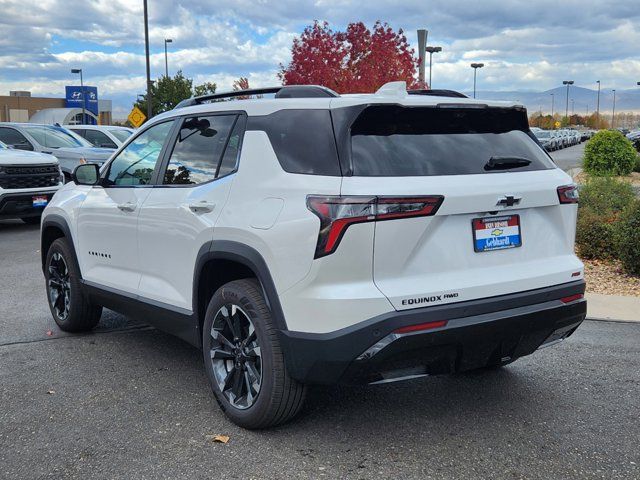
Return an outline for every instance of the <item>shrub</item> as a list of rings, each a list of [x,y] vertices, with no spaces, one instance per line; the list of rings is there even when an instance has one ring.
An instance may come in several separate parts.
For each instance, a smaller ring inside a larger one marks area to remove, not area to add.
[[[615,175],[629,175],[633,169],[636,159],[637,154],[631,142],[618,131],[610,131],[604,130],[595,134],[586,144],[583,162],[583,167],[586,172],[596,176]]]
[[[640,174],[640,155],[637,155],[633,171],[635,172],[639,172]],[[640,142],[639,140],[638,142]]]
[[[603,259],[615,257],[617,252],[616,243],[616,224],[621,214],[634,200],[634,193],[630,184],[610,177],[596,177],[590,179],[580,190],[580,200],[576,233],[576,243],[579,255],[587,259]]]
[[[624,269],[627,273],[635,275],[640,275],[640,200],[636,200],[630,205],[629,205],[621,215],[615,229],[615,235],[617,243],[618,253],[618,257],[621,262]]]
[[[580,208],[585,207],[594,210],[596,214],[607,215],[618,214],[628,206],[635,198],[633,188],[629,182],[622,181],[609,177],[593,177],[588,180],[586,184],[580,187]]]

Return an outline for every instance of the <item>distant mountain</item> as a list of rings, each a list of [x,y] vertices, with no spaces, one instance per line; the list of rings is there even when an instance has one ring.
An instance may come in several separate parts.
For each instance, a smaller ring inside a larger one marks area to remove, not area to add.
[[[553,89],[542,92],[496,91],[478,91],[476,95],[478,99],[517,101],[523,103],[530,113],[541,110],[545,114],[551,113],[551,94],[554,93],[554,112],[564,114],[566,106],[566,87],[558,87]],[[572,99],[574,100],[573,107],[576,114],[584,115],[587,111],[591,114],[596,110],[597,96],[597,90],[571,86],[569,90],[569,114],[572,114]],[[616,90],[616,113],[627,112],[640,113],[640,89]],[[600,113],[604,115],[612,113],[613,95],[611,89],[602,89],[600,95]],[[464,92],[471,97],[473,92]]]

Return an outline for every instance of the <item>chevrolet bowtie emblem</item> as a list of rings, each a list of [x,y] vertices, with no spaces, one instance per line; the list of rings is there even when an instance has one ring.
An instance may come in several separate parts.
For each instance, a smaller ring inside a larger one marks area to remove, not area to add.
[[[520,203],[521,199],[521,197],[516,197],[512,195],[505,195],[504,197],[500,198],[496,204],[496,205],[500,206],[511,207]]]

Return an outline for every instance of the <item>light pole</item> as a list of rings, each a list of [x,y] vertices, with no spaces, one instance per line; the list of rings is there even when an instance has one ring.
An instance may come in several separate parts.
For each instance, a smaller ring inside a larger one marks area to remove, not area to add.
[[[433,53],[437,53],[442,51],[442,47],[436,46],[427,46],[425,50],[430,54],[429,71],[429,88],[432,89],[432,59]]]
[[[164,39],[165,59],[165,76],[168,77],[168,60],[167,45],[168,43],[172,43],[174,41],[171,39]]]
[[[553,124],[555,123],[554,120],[554,100],[555,94],[553,93],[550,94],[551,98],[551,119]],[[555,129],[555,126],[554,127]]]
[[[418,41],[418,45],[419,65],[418,64],[419,72],[418,70],[419,78],[420,88],[424,88],[425,84],[425,49],[427,41],[428,35],[428,30],[424,29],[418,29],[417,32]]]
[[[480,68],[484,67],[484,64],[482,63],[472,63],[471,66],[474,70],[474,80],[473,97],[475,100],[476,96],[476,85],[477,69]]]
[[[146,65],[147,99],[147,118],[149,119],[153,116],[152,107],[152,84],[150,76],[150,63],[149,42],[148,19],[148,9],[147,0],[143,0],[144,31],[145,35],[145,45]]]
[[[85,96],[83,82],[83,76],[82,69],[71,69],[71,73],[78,74],[80,75],[81,90],[82,108],[82,119],[81,124],[85,125],[85,107],[86,103],[85,100]]]
[[[596,129],[599,128],[599,118],[600,100],[600,96],[601,82],[599,79],[596,83],[598,84],[597,97],[596,117]]]
[[[566,99],[565,118],[566,118],[568,123],[569,123],[568,111],[569,97],[569,89],[570,85],[574,84],[574,80],[570,80],[568,81],[563,81],[563,85],[566,85]]]
[[[611,128],[614,128],[615,126],[615,113],[616,95],[616,90],[614,89],[612,90],[613,94],[613,102],[612,119],[612,123]]]
[[[571,99],[571,105],[572,117],[575,113],[575,100],[573,99]]]

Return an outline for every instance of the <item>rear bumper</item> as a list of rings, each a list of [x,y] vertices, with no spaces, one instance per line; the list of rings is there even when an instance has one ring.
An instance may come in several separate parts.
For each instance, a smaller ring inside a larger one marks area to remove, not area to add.
[[[585,292],[585,282],[581,281],[519,293],[459,303],[384,314],[354,326],[326,334],[281,331],[281,340],[290,376],[302,382],[326,384],[339,383],[367,383],[413,375],[452,373],[493,365],[518,358],[532,353],[541,346],[566,338],[581,324],[586,315],[586,302],[583,298],[564,304],[560,299]],[[428,330],[408,333],[393,333],[399,328],[446,319],[446,325]]]
[[[33,207],[33,196],[46,196],[48,205],[58,188],[40,190],[31,190],[27,192],[11,193],[0,192],[0,219],[35,217],[41,215],[44,207]]]

